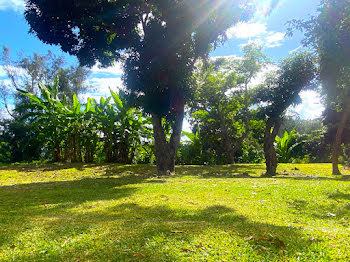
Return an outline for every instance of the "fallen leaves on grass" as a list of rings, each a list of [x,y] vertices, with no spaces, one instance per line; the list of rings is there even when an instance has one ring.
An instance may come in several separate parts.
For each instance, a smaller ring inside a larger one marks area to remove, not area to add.
[[[274,245],[281,249],[285,247],[285,243],[281,240],[279,238],[273,237],[268,238],[262,237],[258,238],[254,236],[250,236],[244,240],[247,241],[252,241],[250,240],[260,241],[269,242]]]
[[[185,252],[190,252],[195,253],[195,251],[191,249],[185,248],[180,249]]]
[[[145,258],[146,256],[147,255],[137,252],[135,253],[134,253],[133,257]]]
[[[67,244],[69,243],[69,239],[66,239],[61,246],[62,247],[63,247]]]
[[[255,237],[253,236],[251,236],[247,238],[246,237],[245,241],[249,241],[255,239]]]
[[[205,250],[205,248],[203,244],[201,243],[198,245],[195,246],[200,249]]]

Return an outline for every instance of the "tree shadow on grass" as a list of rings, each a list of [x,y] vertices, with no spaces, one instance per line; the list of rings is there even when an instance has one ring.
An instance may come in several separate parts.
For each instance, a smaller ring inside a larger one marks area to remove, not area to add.
[[[0,186],[0,246],[9,242],[14,236],[22,231],[24,227],[30,226],[33,219],[41,216],[48,217],[50,216],[58,218],[65,215],[68,210],[85,203],[103,200],[116,200],[129,197],[136,192],[137,188],[131,185],[147,182],[158,183],[164,182],[158,179],[145,179],[147,177],[131,175],[123,175],[125,176],[100,178],[87,178],[71,181],[47,182],[5,186]]]
[[[132,175],[139,176],[147,178],[152,177],[156,177],[157,175],[157,171],[155,166],[151,165],[141,164],[143,165],[129,165],[113,164],[109,164],[105,166],[105,171],[104,176],[126,175]]]
[[[204,166],[193,166],[195,165],[187,166],[176,166],[176,176],[195,176],[203,178],[251,178],[256,177],[264,170],[264,166],[260,164],[252,165],[237,164],[233,165],[226,165]]]
[[[24,164],[0,166],[0,170],[15,170],[19,172],[45,172],[68,169],[75,169],[79,171],[82,171],[89,168],[96,169],[96,172],[108,177],[118,175],[132,175],[146,177],[157,177],[157,171],[155,166],[146,164],[138,165],[108,164],[109,163],[99,164],[71,163],[53,163],[51,164]],[[195,165],[190,165],[176,166],[176,177],[188,176],[192,176],[200,178],[260,178],[267,179],[261,176],[264,172],[265,168],[264,164],[236,164],[234,165],[197,166]],[[316,180],[343,181],[345,182],[350,181],[350,175],[346,175],[334,177],[320,177],[307,174],[291,172],[279,174],[272,178],[277,179],[309,180]]]
[[[200,209],[171,208],[165,205],[147,206],[142,206],[135,203],[124,203],[109,208],[110,216],[106,217],[104,211],[91,212],[88,216],[76,217],[69,221],[59,219],[46,225],[47,231],[45,236],[49,239],[59,239],[58,247],[53,245],[46,247],[45,253],[38,250],[32,254],[22,254],[16,257],[16,260],[55,260],[108,261],[136,261],[140,258],[144,261],[157,261],[210,260],[228,259],[232,261],[237,260],[263,261],[281,260],[308,253],[317,247],[296,228],[287,227],[252,221],[243,216],[236,213],[233,209],[220,205],[215,205]],[[76,246],[68,245],[74,239]],[[79,228],[75,230],[78,223],[84,224]],[[68,244],[64,245],[68,240]]]
[[[68,163],[58,162],[56,163],[36,163],[24,164],[20,163],[5,165],[0,165],[0,170],[12,170],[20,172],[35,172],[42,171],[40,172],[56,171],[70,169],[76,169],[80,171],[90,168],[112,168],[118,171],[133,171],[142,172],[146,171],[149,173],[156,174],[156,170],[155,166],[144,164],[132,165],[128,165],[117,163]]]
[[[118,174],[129,174],[149,176],[157,176],[157,170],[155,165],[143,164],[131,164],[129,165],[114,163],[92,164],[78,163],[54,163],[50,164],[25,164],[0,166],[0,170],[15,170],[21,172],[53,171],[74,168],[81,171],[87,168],[99,168],[105,170],[105,176],[114,176]],[[250,174],[255,175],[260,171],[263,171],[264,166],[260,164],[252,165],[237,164],[235,165],[226,165],[204,166],[188,165],[176,166],[176,176],[197,176],[206,178],[215,177],[239,177],[243,174],[246,177],[250,177]]]
[[[289,179],[296,180],[315,181],[342,181],[346,182],[350,181],[350,175],[344,175],[336,177],[322,177],[314,176],[307,174],[299,173],[297,174],[293,174],[283,175],[285,174],[275,176],[272,178],[281,179]]]
[[[338,190],[335,190],[335,191],[328,194],[328,199],[333,200],[335,201],[329,201],[321,203],[319,203],[318,207],[316,212],[313,213],[313,216],[319,219],[334,220],[338,221],[339,222],[344,226],[349,226],[350,224],[349,217],[350,219],[350,195],[349,193],[345,193]]]
[[[328,220],[332,220],[337,222],[346,227],[350,225],[349,216],[350,218],[350,194],[344,193],[337,190],[327,195],[328,201],[320,201],[316,203],[316,205],[314,201],[307,201],[303,199],[292,199],[287,201],[288,206],[291,210],[292,213],[309,217],[313,217],[317,219]]]
[[[56,171],[61,170],[70,169],[74,168],[80,171],[81,171],[87,168],[91,168],[99,166],[103,166],[105,164],[98,164],[90,163],[92,164],[82,163],[36,163],[26,164],[18,163],[20,164],[0,165],[0,170],[12,170],[20,172],[36,172],[40,171],[44,172],[51,171]]]
[[[345,175],[334,177],[322,177],[314,176],[309,174],[297,173],[288,173],[278,174],[274,177],[268,178],[261,176],[263,174],[265,166],[262,164],[256,164],[252,165],[246,164],[234,164],[236,165],[200,166],[178,166],[176,169],[176,176],[194,176],[200,178],[233,178],[266,179],[278,179],[307,180],[305,181],[312,180],[318,181],[320,180],[339,181],[343,181],[345,182],[350,181],[350,175]]]
[[[337,191],[330,194],[329,195],[328,197],[335,200],[350,200],[350,193],[347,193],[341,192],[337,190]]]

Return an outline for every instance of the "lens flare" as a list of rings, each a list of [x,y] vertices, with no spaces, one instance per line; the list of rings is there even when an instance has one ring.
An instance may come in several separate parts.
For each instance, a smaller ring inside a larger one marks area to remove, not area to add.
[[[262,10],[262,16],[264,16],[265,17],[270,15],[273,11],[279,7],[283,0],[266,0],[259,4],[263,6],[262,7],[260,10]],[[260,0],[259,2],[261,2]]]

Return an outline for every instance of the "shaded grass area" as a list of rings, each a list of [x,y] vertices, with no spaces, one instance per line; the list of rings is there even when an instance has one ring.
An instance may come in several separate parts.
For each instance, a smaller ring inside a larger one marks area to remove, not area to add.
[[[278,170],[280,175],[274,178],[259,178],[264,171],[264,165],[194,166],[180,166],[175,177],[157,177],[155,167],[144,165],[123,165],[48,164],[44,165],[13,165],[0,167],[0,260],[7,261],[238,261],[350,261],[350,187],[347,170],[343,176],[331,176],[331,164],[281,164]]]

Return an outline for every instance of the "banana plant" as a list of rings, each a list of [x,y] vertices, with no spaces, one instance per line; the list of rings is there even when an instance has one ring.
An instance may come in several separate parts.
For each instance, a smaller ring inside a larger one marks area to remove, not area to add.
[[[23,119],[34,125],[39,126],[48,148],[53,154],[53,160],[58,161],[63,160],[73,162],[92,162],[95,154],[98,143],[102,137],[106,161],[111,162],[132,163],[136,153],[142,146],[146,146],[152,138],[150,120],[138,110],[129,106],[115,93],[111,89],[111,96],[106,98],[101,97],[98,103],[95,99],[88,98],[87,104],[82,105],[74,93],[71,105],[67,101],[58,99],[58,79],[56,79],[53,86],[39,84],[40,97],[22,90],[17,90],[22,94],[28,97],[32,102],[28,104],[24,105],[29,110]]]
[[[66,100],[60,100],[58,96],[58,78],[56,78],[53,86],[40,84],[39,83],[40,97],[22,90],[17,90],[22,94],[28,97],[33,102],[22,106],[31,110],[22,119],[28,121],[33,125],[40,126],[41,134],[47,144],[47,148],[52,152],[54,161],[60,161],[64,160],[72,162],[83,162],[83,157],[86,162],[92,162],[96,145],[97,135],[97,131],[92,123],[91,113],[94,109],[89,98],[84,110],[82,110],[82,106],[78,100],[77,96],[73,95],[72,104],[68,104]]]
[[[289,134],[286,130],[285,132],[283,136],[283,137],[276,136],[276,140],[275,138],[277,148],[276,149],[277,152],[280,157],[280,162],[285,163],[286,163],[290,162],[291,156],[291,154],[294,148],[301,144],[302,143],[297,143],[291,144],[293,139],[295,136],[295,130],[293,129]]]
[[[125,100],[123,102],[120,96],[111,90],[110,91],[113,101],[113,106],[116,113],[117,111],[116,131],[114,134],[114,153],[118,162],[127,163],[132,163],[136,153],[141,150],[141,147],[145,147],[149,145],[149,142],[152,135],[151,123],[150,118],[142,114],[140,110],[129,106]]]
[[[22,117],[22,120],[27,120],[33,125],[39,126],[41,130],[41,136],[45,138],[49,149],[51,149],[54,161],[61,161],[62,157],[61,142],[64,138],[64,133],[63,131],[67,123],[67,113],[69,110],[66,103],[58,98],[58,79],[56,78],[53,86],[47,85],[39,84],[40,97],[23,90],[18,89],[18,92],[28,97],[33,102],[21,106],[30,110],[27,114]]]
[[[105,98],[101,97],[99,102],[92,98],[92,102],[95,110],[94,112],[94,116],[96,119],[97,125],[97,129],[101,131],[103,135],[105,158],[105,162],[113,162],[113,140],[112,136],[116,121],[116,114],[111,104],[110,103],[111,97]]]
[[[180,151],[181,159],[184,163],[196,164],[203,163],[203,154],[205,150],[203,150],[203,138],[200,134],[199,130],[198,130],[194,133],[183,131],[182,130],[182,135],[187,137],[189,140],[185,141],[181,143]]]

